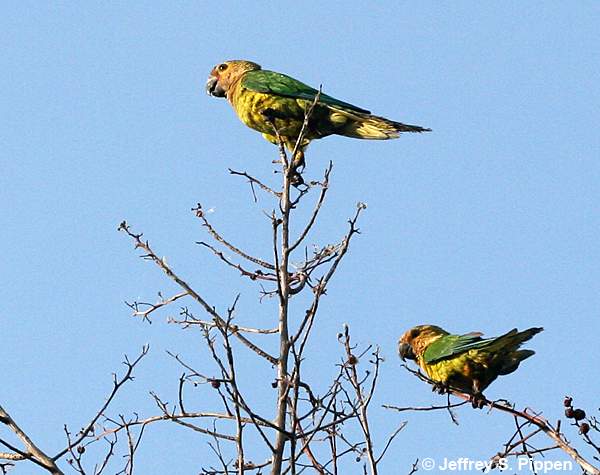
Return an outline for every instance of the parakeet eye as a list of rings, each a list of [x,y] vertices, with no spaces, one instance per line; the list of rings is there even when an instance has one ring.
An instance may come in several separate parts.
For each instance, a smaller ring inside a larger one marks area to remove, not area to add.
[[[228,67],[228,65],[224,63],[218,66],[218,70],[221,72],[226,70]]]

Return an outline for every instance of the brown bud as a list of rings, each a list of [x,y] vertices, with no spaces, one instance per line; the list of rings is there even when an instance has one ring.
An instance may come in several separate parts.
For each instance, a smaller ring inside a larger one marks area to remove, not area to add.
[[[584,410],[580,409],[575,409],[573,412],[573,416],[576,421],[578,421],[583,420],[586,416],[586,414]]]
[[[571,407],[572,405],[572,397],[568,396],[567,395],[564,399],[563,403],[565,407]]]
[[[585,422],[584,422],[580,424],[579,433],[583,435],[587,434],[589,432],[590,428],[589,424]]]
[[[271,383],[272,388],[277,388],[278,384],[278,383],[276,380]]]
[[[213,388],[217,389],[219,388],[221,384],[220,381],[216,380],[211,380],[210,383]]]
[[[568,418],[573,418],[574,416],[574,411],[572,407],[569,407],[565,409],[565,416]]]
[[[80,445],[77,447],[77,451],[79,454],[83,454],[85,451],[86,450],[84,446]]]
[[[358,363],[358,359],[355,355],[351,354],[348,360],[348,363],[351,365],[356,365]]]

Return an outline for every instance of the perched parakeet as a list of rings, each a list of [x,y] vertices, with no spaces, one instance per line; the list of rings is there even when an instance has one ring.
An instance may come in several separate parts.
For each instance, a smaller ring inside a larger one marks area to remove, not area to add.
[[[313,102],[318,91],[302,82],[283,74],[262,69],[258,64],[243,60],[234,60],[220,63],[212,69],[206,84],[208,94],[218,97],[226,97],[243,123],[260,132],[267,141],[277,144],[274,127],[277,129],[287,149],[293,151],[307,111]],[[382,140],[398,137],[401,132],[423,132],[431,130],[418,126],[404,124],[373,115],[369,111],[321,93],[309,121],[305,137],[299,147],[298,154],[294,159],[298,167],[303,165],[303,151],[310,141],[335,134],[354,138]]]
[[[451,388],[471,395],[474,408],[483,400],[482,392],[499,376],[511,373],[517,369],[521,361],[533,355],[535,351],[518,348],[544,328],[535,327],[519,332],[516,328],[498,337],[483,339],[481,333],[471,333],[463,335],[452,335],[438,326],[430,325],[420,325],[409,330],[400,338],[398,350],[402,360],[409,359],[416,361],[430,379],[439,384],[441,388]]]

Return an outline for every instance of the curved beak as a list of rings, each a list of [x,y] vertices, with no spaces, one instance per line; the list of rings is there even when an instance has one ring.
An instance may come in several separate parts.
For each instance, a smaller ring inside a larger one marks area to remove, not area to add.
[[[225,91],[218,83],[218,79],[212,75],[208,79],[205,86],[207,94],[216,97],[225,97],[226,95]]]
[[[400,343],[398,349],[399,355],[403,362],[407,359],[412,360],[416,360],[416,356],[413,351],[412,346],[407,343]]]

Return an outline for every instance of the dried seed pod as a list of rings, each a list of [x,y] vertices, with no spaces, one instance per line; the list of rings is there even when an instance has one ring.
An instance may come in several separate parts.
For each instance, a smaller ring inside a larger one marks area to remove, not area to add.
[[[585,422],[584,422],[580,424],[579,433],[583,435],[585,435],[589,432],[590,428],[589,424]]]
[[[572,397],[568,396],[565,396],[563,403],[565,407],[571,407],[572,405]]]
[[[576,421],[578,421],[583,420],[586,416],[586,414],[584,410],[580,409],[575,409],[573,412],[573,416]]]

